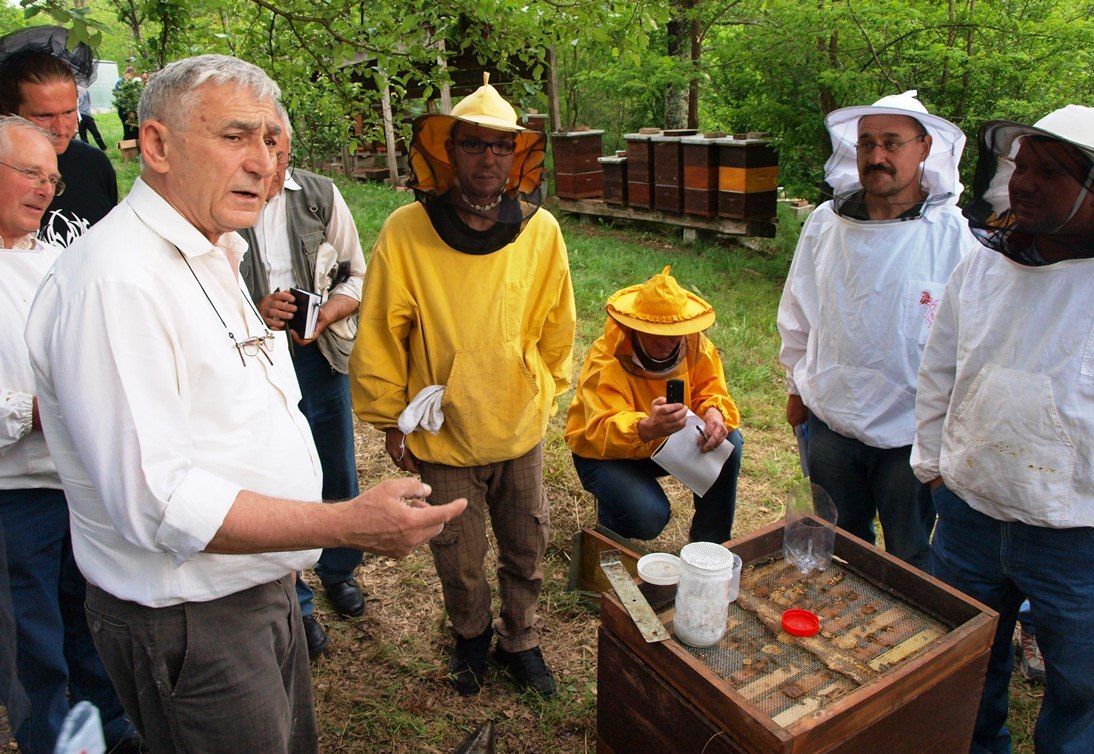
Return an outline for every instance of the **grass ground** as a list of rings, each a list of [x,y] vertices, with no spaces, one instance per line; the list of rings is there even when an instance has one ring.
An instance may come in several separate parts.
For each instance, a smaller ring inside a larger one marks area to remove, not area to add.
[[[450,752],[466,733],[488,718],[499,722],[498,752],[595,752],[596,672],[596,615],[565,590],[571,535],[579,528],[596,523],[593,501],[581,488],[560,435],[568,395],[549,429],[545,481],[551,506],[552,528],[540,614],[544,654],[561,683],[558,698],[546,702],[518,693],[508,680],[493,673],[479,698],[461,699],[449,691],[445,676],[450,639],[445,628],[440,588],[426,549],[401,561],[367,555],[358,577],[370,596],[364,618],[338,621],[318,589],[317,614],[332,638],[329,652],[312,666],[323,752]],[[730,389],[741,410],[745,445],[735,534],[745,533],[782,516],[782,498],[797,476],[796,450],[783,417],[784,399],[774,314],[799,227],[789,215],[780,217],[779,236],[744,247],[707,243],[684,244],[660,232],[561,218],[569,250],[579,319],[575,374],[591,342],[602,330],[605,298],[620,287],[645,280],[669,263],[676,278],[714,304],[719,318],[709,334],[722,353]],[[380,186],[338,181],[356,220],[367,252],[389,212],[411,197]],[[1017,678],[1012,685],[1012,726],[1016,752],[1032,752],[1031,734],[1042,690]],[[393,475],[378,431],[358,426],[358,461],[363,486]],[[675,551],[686,541],[689,499],[681,486],[669,484],[675,514],[667,530],[651,547]],[[120,163],[112,146],[123,195],[137,173],[136,163]],[[120,128],[115,114],[97,118],[109,144],[116,144]]]

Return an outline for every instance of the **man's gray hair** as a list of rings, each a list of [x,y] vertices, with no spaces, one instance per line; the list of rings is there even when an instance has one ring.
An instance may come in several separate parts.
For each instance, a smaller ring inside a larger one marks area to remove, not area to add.
[[[278,99],[276,106],[276,111],[278,118],[282,125],[291,149],[291,145],[293,134],[293,130],[289,115],[283,103]]]
[[[216,54],[208,54],[183,59],[172,63],[153,75],[141,94],[137,110],[138,122],[157,120],[175,128],[185,128],[190,113],[201,88],[206,85],[232,85],[248,90],[256,100],[276,100],[280,95],[280,88],[260,67],[234,57]]]
[[[11,115],[0,116],[0,154],[8,154],[11,144],[11,132],[15,130],[26,130],[39,134],[50,143],[52,149],[52,142],[49,133],[35,124],[19,116]]]

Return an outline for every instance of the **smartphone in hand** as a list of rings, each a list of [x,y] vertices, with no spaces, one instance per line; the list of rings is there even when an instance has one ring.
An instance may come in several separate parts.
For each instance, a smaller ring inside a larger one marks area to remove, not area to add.
[[[676,379],[670,379],[666,381],[666,402],[670,404],[682,404],[684,401],[684,384],[682,380]]]

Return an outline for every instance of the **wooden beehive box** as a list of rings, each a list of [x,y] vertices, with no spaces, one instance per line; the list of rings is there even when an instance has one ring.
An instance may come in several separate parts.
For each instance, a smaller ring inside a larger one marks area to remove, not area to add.
[[[550,134],[553,153],[556,193],[560,198],[575,199],[599,198],[602,194],[602,175],[598,159],[602,153],[602,130],[587,130],[583,131],[559,132]]]
[[[731,608],[727,633],[720,644],[708,649],[690,648],[674,639],[647,644],[613,593],[603,598],[598,646],[598,752],[605,754],[641,752],[788,754],[950,753],[968,751],[997,618],[994,612],[959,592],[840,530],[834,552],[841,561],[824,573],[793,579],[781,559],[782,525],[777,524],[727,544],[745,563],[740,598]],[[776,628],[782,608],[792,602],[822,614],[822,633],[808,640],[793,638]],[[672,606],[658,613],[671,630]]]
[[[651,137],[653,157],[653,195],[652,208],[657,210],[681,215],[683,207],[683,167],[681,147],[681,137],[676,135],[667,135],[669,131],[661,135]]]
[[[719,139],[719,215],[730,219],[762,220],[775,218],[777,211],[778,154],[766,138],[734,138]]]
[[[651,139],[661,131],[655,129],[642,129],[642,131],[623,135],[626,145],[628,192],[628,205],[646,209],[652,208],[653,188],[653,155]]]
[[[602,171],[603,181],[603,198],[606,203],[618,205],[627,205],[627,158],[623,156],[606,156],[598,159]]]
[[[725,133],[714,135],[698,135],[681,138],[683,169],[683,213],[707,217],[718,216],[718,189],[719,165],[718,138],[725,138]]]

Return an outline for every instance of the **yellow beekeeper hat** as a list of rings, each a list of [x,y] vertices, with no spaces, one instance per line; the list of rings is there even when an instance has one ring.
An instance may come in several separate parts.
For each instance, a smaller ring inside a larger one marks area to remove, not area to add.
[[[641,284],[624,288],[609,297],[606,307],[607,313],[621,325],[642,332],[657,335],[686,335],[706,330],[715,322],[715,312],[711,305],[698,296],[683,289],[670,274],[671,266],[665,266],[661,273]]]
[[[483,72],[483,86],[459,102],[448,114],[430,113],[419,117],[414,121],[410,157],[413,174],[408,186],[420,191],[442,194],[454,185],[454,177],[445,146],[455,121],[461,121],[496,130],[515,134],[516,148],[505,192],[517,191],[522,194],[530,194],[540,185],[546,144],[546,134],[527,130],[519,124],[516,110],[489,83],[489,73]]]

